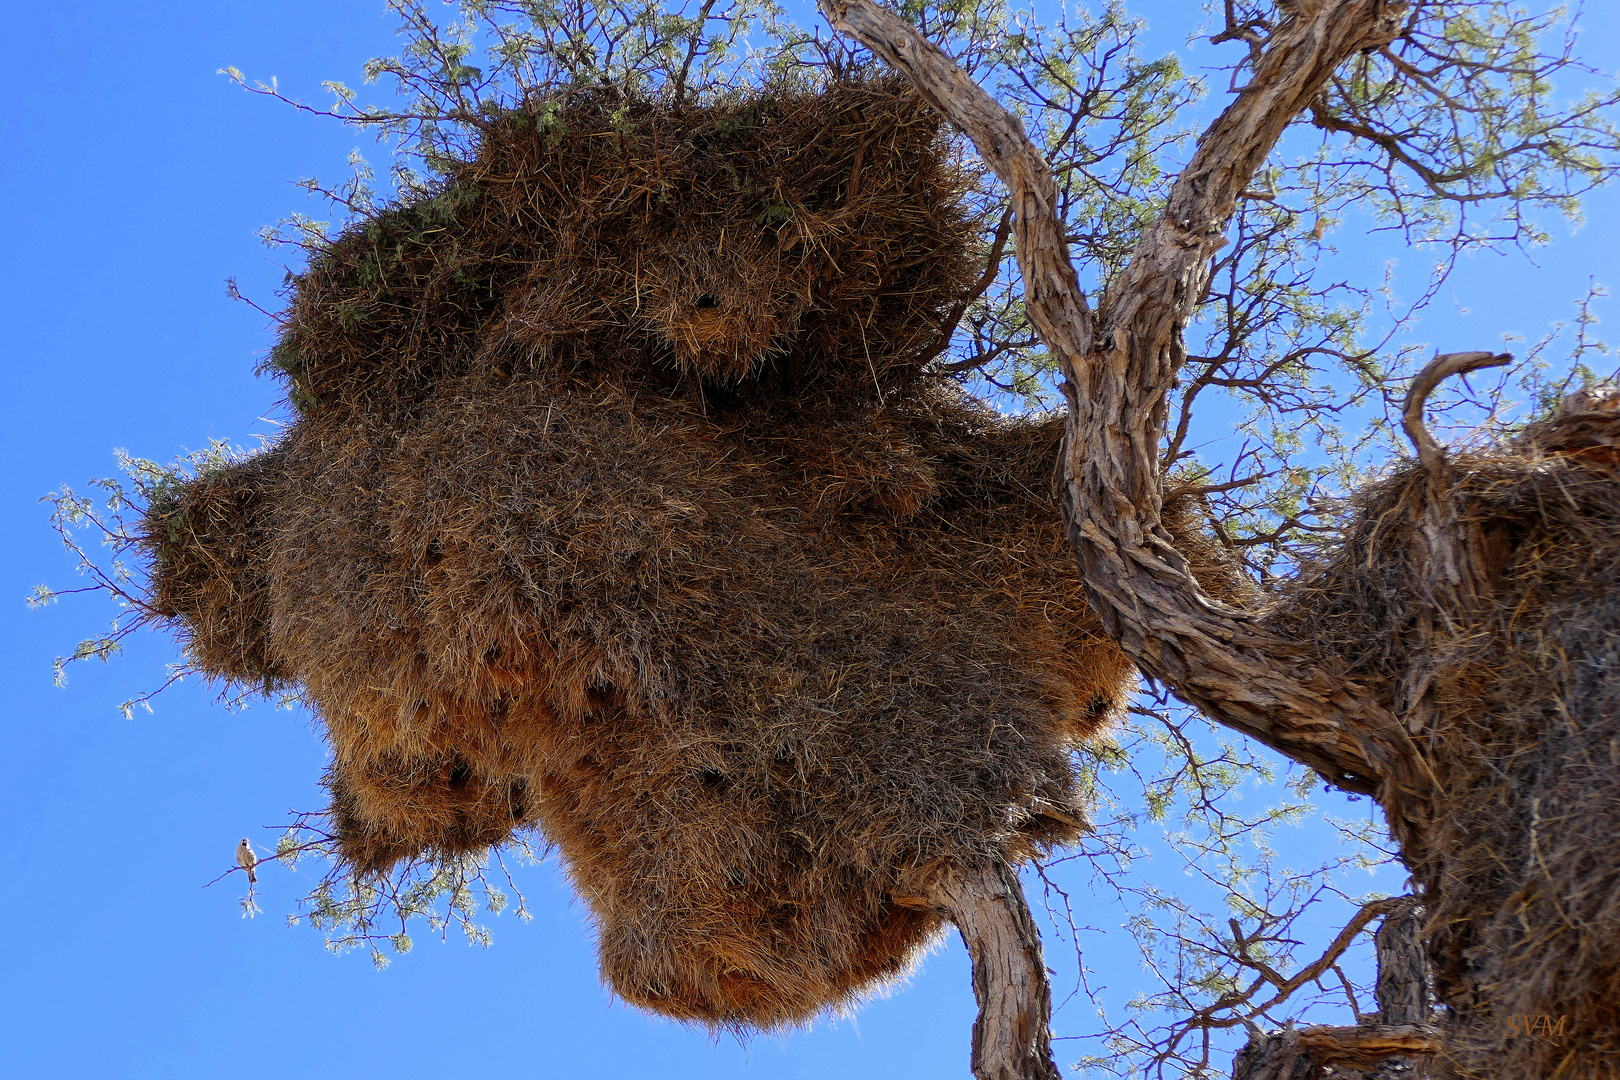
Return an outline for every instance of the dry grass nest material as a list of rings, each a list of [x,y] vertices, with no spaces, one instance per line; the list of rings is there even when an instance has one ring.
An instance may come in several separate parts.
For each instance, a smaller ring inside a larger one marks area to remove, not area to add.
[[[626,999],[688,1021],[769,1027],[798,1022],[902,971],[940,922],[926,897],[931,873],[949,861],[1024,859],[1084,827],[1073,749],[1121,707],[1134,673],[1091,616],[1047,490],[1059,425],[1006,420],[920,373],[977,274],[960,173],[925,107],[890,83],[862,82],[684,112],[601,92],[536,103],[501,122],[435,194],[350,226],[299,280],[275,363],[301,416],[278,444],[244,463],[200,477],[150,515],[157,605],[183,629],[193,658],[220,679],[300,687],[323,719],[334,757],[327,780],[344,856],[359,872],[382,871],[403,858],[476,852],[531,827],[557,845],[598,926],[604,976]]]
[[[1485,607],[1450,637],[1427,623],[1411,525],[1426,494],[1426,473],[1413,464],[1361,494],[1343,544],[1307,577],[1292,609],[1293,631],[1354,662],[1352,673],[1392,696],[1394,682],[1413,664],[1432,664],[1437,717],[1433,729],[1411,733],[1435,780],[1387,796],[1386,807],[1428,908],[1430,944],[1450,1033],[1445,1075],[1488,1078],[1614,1077],[1620,1061],[1620,592],[1615,587],[1620,541],[1620,396],[1578,395],[1511,445],[1453,458],[1461,520],[1489,570],[1492,595]],[[1526,1020],[1511,1026],[1509,1016],[1566,1018],[1559,1038],[1526,1034]]]

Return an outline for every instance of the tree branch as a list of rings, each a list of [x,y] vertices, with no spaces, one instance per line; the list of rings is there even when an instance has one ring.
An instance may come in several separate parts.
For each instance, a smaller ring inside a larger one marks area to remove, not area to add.
[[[1068,528],[1095,613],[1145,673],[1168,684],[1178,696],[1224,723],[1308,765],[1343,790],[1379,794],[1409,771],[1409,738],[1390,712],[1344,676],[1335,658],[1312,655],[1300,644],[1272,634],[1255,618],[1205,595],[1159,521],[1162,498],[1159,453],[1167,416],[1167,396],[1186,353],[1180,335],[1207,283],[1211,261],[1238,200],[1286,127],[1320,93],[1340,62],[1393,39],[1406,4],[1381,0],[1300,0],[1253,63],[1251,81],[1203,136],[1191,163],[1173,187],[1164,213],[1140,238],[1127,266],[1093,315],[1078,287],[1057,216],[1054,177],[1018,121],[911,26],[869,0],[818,0],[830,22],[908,76],[926,98],[967,134],[1009,190],[1028,315],[1065,376],[1070,412],[1065,444],[1063,496]]]
[[[1437,484],[1443,481],[1444,453],[1423,422],[1423,413],[1428,397],[1441,381],[1454,375],[1462,374],[1483,368],[1502,366],[1512,361],[1512,355],[1475,351],[1436,355],[1413,379],[1403,404],[1402,427],[1413,445],[1419,460]]]
[[[1422,937],[1423,909],[1413,896],[1385,900],[1362,909],[1386,916],[1375,937],[1378,972],[1376,993],[1381,1009],[1355,1026],[1315,1026],[1298,1029],[1289,1026],[1265,1036],[1256,1030],[1234,1061],[1233,1080],[1292,1080],[1296,1077],[1319,1075],[1321,1066],[1334,1065],[1336,1075],[1355,1076],[1357,1072],[1375,1069],[1383,1059],[1435,1054],[1441,1047],[1440,1034],[1432,1022],[1432,976]],[[1358,934],[1365,924],[1365,919],[1353,929]]]
[[[971,956],[974,994],[981,1011],[973,1029],[972,1068],[976,1080],[1059,1080],[1060,1075],[1051,1057],[1050,1042],[1051,997],[1039,934],[1032,919],[1015,869],[1003,862],[986,867],[949,867],[934,884],[933,893],[937,903],[959,930]]]
[[[1316,1070],[1300,1072],[1302,1059],[1317,1067],[1331,1064],[1341,1071],[1370,1069],[1387,1057],[1433,1054],[1439,1047],[1437,1031],[1430,1025],[1380,1025],[1316,1026],[1299,1029],[1289,1028],[1251,1040],[1238,1054],[1233,1069],[1233,1080],[1293,1080],[1297,1077],[1320,1075]]]

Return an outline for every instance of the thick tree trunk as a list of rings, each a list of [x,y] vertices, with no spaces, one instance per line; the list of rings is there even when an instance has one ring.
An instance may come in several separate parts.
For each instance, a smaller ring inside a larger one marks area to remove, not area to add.
[[[1620,1075],[1620,790],[1619,602],[1609,603],[1620,541],[1620,402],[1579,403],[1552,428],[1459,476],[1421,423],[1424,397],[1443,377],[1506,359],[1479,352],[1438,357],[1414,382],[1405,417],[1422,467],[1418,486],[1401,489],[1364,538],[1369,568],[1376,546],[1396,587],[1361,615],[1375,627],[1397,669],[1351,660],[1332,636],[1231,607],[1204,593],[1163,525],[1160,455],[1170,391],[1185,357],[1182,332],[1200,298],[1237,201],[1290,122],[1306,111],[1344,60],[1392,40],[1408,7],[1397,0],[1293,0],[1280,13],[1240,92],[1199,141],[1197,152],[1094,314],[1080,291],[1063,237],[1053,176],[1018,121],[903,20],[868,0],[818,0],[829,20],[901,72],[971,140],[1008,188],[1027,314],[1062,371],[1069,405],[1061,484],[1066,523],[1093,610],[1141,669],[1211,717],[1309,766],[1341,790],[1376,795],[1437,923],[1428,945],[1446,1015],[1438,1069],[1457,1076],[1594,1078]],[[1409,1022],[1282,1032],[1243,1063],[1253,1078],[1290,1076],[1302,1053],[1355,1044],[1360,1060],[1433,1047]],[[1597,553],[1586,565],[1548,559],[1581,550]]]
[[[974,1026],[971,1063],[976,1080],[1058,1080],[1059,1073],[1052,1059],[1050,1047],[1050,992],[1039,934],[1026,902],[1016,869],[1001,861],[985,867],[951,867],[934,884],[935,899],[960,932],[972,960],[973,989],[981,1012]]]
[[[1237,200],[1288,124],[1314,100],[1341,61],[1392,39],[1406,5],[1382,0],[1314,0],[1276,29],[1243,90],[1203,136],[1192,161],[1173,187],[1165,212],[1137,243],[1126,269],[1094,315],[1081,294],[1057,216],[1056,181],[1018,121],[905,21],[869,0],[819,0],[829,21],[909,77],[923,95],[969,137],[1010,191],[1017,254],[1029,317],[1061,368],[1070,407],[1062,490],[1068,528],[1095,612],[1142,669],[1209,714],[1310,766],[1344,790],[1375,794],[1404,771],[1396,767],[1410,741],[1388,708],[1345,677],[1337,658],[1313,655],[1203,592],[1159,519],[1163,496],[1159,460],[1169,392],[1185,355],[1180,335],[1201,295]]]

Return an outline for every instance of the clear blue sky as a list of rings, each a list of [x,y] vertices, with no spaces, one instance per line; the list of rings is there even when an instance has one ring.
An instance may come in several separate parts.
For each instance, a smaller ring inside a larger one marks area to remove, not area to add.
[[[359,64],[394,47],[379,0],[80,3],[8,6],[9,57],[0,72],[0,185],[9,210],[0,293],[1,471],[0,604],[8,777],[0,786],[0,921],[9,936],[0,965],[0,1074],[23,1077],[207,1077],[656,1075],[662,1077],[965,1077],[973,1004],[958,943],[930,957],[910,986],[803,1035],[720,1041],[616,1004],[598,984],[588,921],[551,865],[526,874],[535,922],[496,919],[490,951],[417,935],[417,950],[378,973],[364,955],[328,956],[317,934],[280,921],[310,883],[274,869],[263,875],[260,918],[240,918],[234,881],[204,890],[244,834],[268,846],[289,809],[317,807],[324,751],[306,716],[262,708],[236,715],[214,707],[209,689],[182,685],[127,722],[113,705],[158,680],[175,647],[155,634],[137,640],[113,665],[76,666],[65,691],[51,687],[50,661],[106,621],[104,605],[81,599],[30,614],[21,599],[36,582],[73,587],[73,566],[48,529],[41,494],[112,472],[112,447],[162,460],[221,436],[241,443],[271,432],[279,387],[251,373],[270,340],[264,317],[224,296],[227,276],[267,303],[283,271],[254,232],[292,210],[320,211],[288,182],[305,175],[339,176],[356,134],[240,92],[214,71],[228,63],[313,100],[323,77],[359,84]],[[1537,256],[1471,260],[1419,335],[1447,349],[1492,347],[1504,330],[1535,336],[1595,280],[1620,284],[1612,227],[1620,202],[1611,192],[1594,201],[1589,226]],[[1116,929],[1128,913],[1090,902],[1076,879],[1096,981],[1124,989],[1136,976],[1136,959]],[[1595,5],[1587,54],[1603,62],[1620,46],[1620,19]],[[1163,3],[1155,40],[1170,49],[1185,40],[1184,4]],[[1084,1029],[1090,1018],[1083,1002],[1059,1019],[1060,1032]],[[1347,255],[1362,263],[1402,253],[1356,248]]]

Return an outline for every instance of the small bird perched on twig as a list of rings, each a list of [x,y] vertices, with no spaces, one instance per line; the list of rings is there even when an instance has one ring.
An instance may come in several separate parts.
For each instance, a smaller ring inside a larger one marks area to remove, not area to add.
[[[258,861],[247,838],[243,838],[240,842],[236,851],[236,861],[246,871],[250,885],[256,884],[256,877],[255,868]]]

